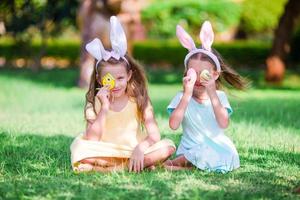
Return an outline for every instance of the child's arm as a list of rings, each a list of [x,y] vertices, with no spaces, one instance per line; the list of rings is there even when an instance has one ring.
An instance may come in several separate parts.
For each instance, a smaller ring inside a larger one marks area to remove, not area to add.
[[[152,106],[150,102],[148,102],[148,104],[147,108],[146,108],[143,116],[144,120],[144,124],[147,131],[147,137],[136,146],[134,150],[130,159],[129,166],[129,171],[140,172],[144,167],[144,153],[146,149],[160,140],[160,134],[157,123],[155,119],[153,110]]]
[[[169,119],[169,124],[170,128],[174,130],[178,129],[183,119],[186,109],[191,98],[193,93],[193,89],[196,79],[196,73],[193,69],[189,69],[186,76],[183,78],[183,82],[184,90],[183,95],[178,105],[174,110],[171,115]]]
[[[87,125],[86,134],[86,139],[90,140],[99,141],[101,138],[104,131],[105,124],[106,120],[106,114],[108,110],[102,107],[101,108],[101,109],[97,116],[97,118],[92,122],[89,121]]]
[[[103,87],[98,91],[97,96],[101,103],[101,108],[99,113],[94,121],[88,121],[86,132],[86,136],[85,134],[86,139],[91,140],[99,141],[101,138],[104,131],[106,119],[106,115],[109,109],[109,90],[105,87]]]
[[[148,135],[145,141],[147,141],[148,144],[149,142],[149,146],[150,146],[155,143],[159,141],[160,139],[160,134],[157,123],[155,119],[154,112],[153,113],[153,108],[150,102],[149,101],[146,110],[145,108],[144,117],[144,124],[147,131]]]
[[[218,96],[217,95],[216,91],[215,90],[213,91],[208,92],[208,94],[211,100],[212,105],[216,119],[220,127],[224,129],[228,127],[229,123],[229,117],[227,109],[223,107],[223,106],[220,101]]]
[[[184,115],[185,112],[188,105],[189,100],[190,102],[191,95],[187,94],[186,95],[185,91],[178,105],[174,110],[171,115],[169,119],[169,124],[170,128],[174,130],[178,129],[183,119]]]
[[[147,108],[145,109],[144,116],[144,123],[147,133],[147,137],[138,145],[141,149],[145,151],[147,148],[159,141],[160,141],[160,134],[157,123],[155,119],[153,109],[151,104],[149,101]]]
[[[227,109],[222,105],[216,91],[215,80],[213,79],[211,79],[201,84],[205,85],[208,95],[210,98],[211,102],[214,112],[217,122],[220,127],[224,129],[228,127],[229,123],[229,117]]]

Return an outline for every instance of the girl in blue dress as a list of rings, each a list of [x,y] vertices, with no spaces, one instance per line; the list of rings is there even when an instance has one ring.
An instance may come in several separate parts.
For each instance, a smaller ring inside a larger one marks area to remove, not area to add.
[[[186,56],[184,61],[185,69],[185,75],[183,79],[183,91],[177,93],[168,106],[168,111],[170,115],[169,122],[170,129],[177,130],[182,124],[183,134],[178,149],[176,153],[177,157],[175,159],[166,161],[164,164],[167,169],[175,170],[191,168],[194,166],[202,170],[212,171],[224,173],[234,170],[240,166],[240,162],[238,153],[233,143],[224,133],[229,124],[229,118],[233,111],[225,93],[220,90],[221,82],[225,80],[230,85],[238,89],[245,89],[247,82],[231,68],[225,65],[219,54],[211,48],[213,42],[214,34],[210,23],[207,20],[202,26],[200,33],[200,39],[202,43],[201,48],[196,48],[194,41],[184,29],[178,25],[176,34],[183,46],[190,51]]]

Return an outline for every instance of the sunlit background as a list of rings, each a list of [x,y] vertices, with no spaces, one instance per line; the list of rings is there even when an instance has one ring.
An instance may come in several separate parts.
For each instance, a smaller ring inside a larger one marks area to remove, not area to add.
[[[300,190],[300,21],[300,0],[89,0],[0,0],[0,199],[175,199],[298,199]],[[232,67],[251,82],[251,87],[245,91],[237,91],[230,88],[226,90],[234,111],[230,126],[225,132],[233,141],[239,153],[241,161],[241,168],[231,173],[223,175],[196,170],[177,172],[169,172],[159,167],[156,171],[139,174],[124,173],[104,174],[74,174],[71,169],[69,147],[74,137],[85,130],[84,110],[86,89],[95,62],[84,49],[84,45],[96,37],[100,38],[106,47],[110,49],[109,32],[109,17],[116,14],[124,27],[128,42],[128,52],[144,66],[149,82],[149,91],[162,137],[171,139],[178,145],[181,135],[181,130],[173,131],[169,128],[166,108],[173,96],[182,88],[183,60],[187,52],[176,39],[175,29],[177,24],[183,25],[200,47],[199,34],[200,26],[206,20],[211,21],[215,34],[214,46]]]

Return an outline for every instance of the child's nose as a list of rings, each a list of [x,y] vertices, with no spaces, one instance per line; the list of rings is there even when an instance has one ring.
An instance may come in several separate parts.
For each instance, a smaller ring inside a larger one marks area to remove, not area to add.
[[[121,83],[119,82],[121,81],[117,80],[115,82],[115,87],[119,87]]]

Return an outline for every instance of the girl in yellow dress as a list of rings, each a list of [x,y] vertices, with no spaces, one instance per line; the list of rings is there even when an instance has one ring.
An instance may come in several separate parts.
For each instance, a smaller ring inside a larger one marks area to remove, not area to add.
[[[86,131],[75,138],[71,146],[71,158],[72,166],[74,171],[99,171],[104,172],[128,169],[130,171],[139,172],[148,167],[152,167],[156,164],[165,160],[175,151],[175,144],[170,140],[160,140],[160,135],[146,87],[146,79],[144,73],[136,62],[126,54],[127,48],[126,36],[121,25],[115,16],[110,18],[111,28],[110,37],[112,45],[112,51],[105,50],[100,40],[95,39],[86,45],[86,49],[92,56],[96,58],[97,63],[92,74],[89,89],[86,95],[85,117],[87,122]]]

